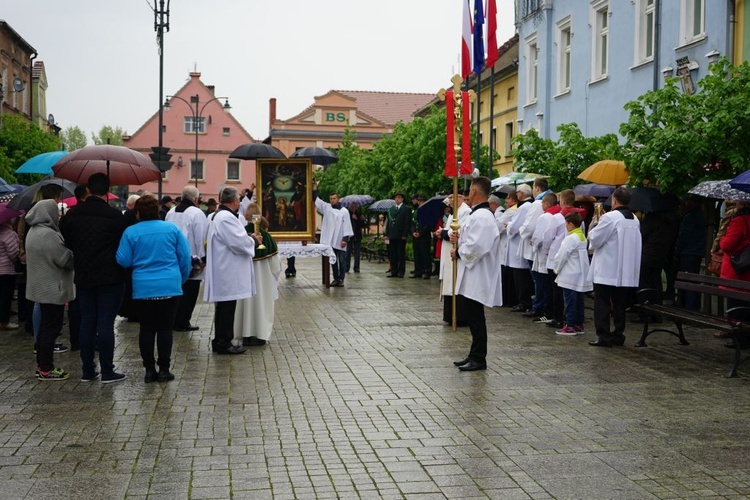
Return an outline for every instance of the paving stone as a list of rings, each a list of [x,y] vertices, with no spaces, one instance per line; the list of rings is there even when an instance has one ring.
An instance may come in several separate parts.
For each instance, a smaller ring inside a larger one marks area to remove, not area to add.
[[[30,336],[16,331],[0,336],[0,472],[2,498],[289,498],[696,498],[700,497],[745,498],[750,495],[750,428],[740,423],[750,404],[750,368],[742,364],[739,379],[724,379],[732,355],[707,331],[686,327],[691,346],[678,346],[664,333],[650,336],[648,349],[631,347],[640,333],[639,325],[628,324],[626,347],[593,350],[586,343],[593,335],[565,339],[502,308],[487,310],[489,345],[487,372],[459,373],[450,362],[466,354],[472,340],[466,327],[455,332],[442,324],[437,280],[387,280],[384,264],[363,261],[361,273],[348,276],[346,289],[324,289],[320,284],[320,261],[299,258],[297,277],[280,281],[274,332],[269,344],[238,356],[214,356],[209,349],[214,307],[199,300],[193,319],[201,331],[175,334],[172,359],[176,380],[167,384],[144,384],[138,348],[138,325],[117,320],[115,363],[129,378],[120,384],[81,383],[77,353],[63,353],[56,359],[73,373],[68,382],[49,384],[34,381]],[[587,301],[587,328],[592,331],[591,302]]]

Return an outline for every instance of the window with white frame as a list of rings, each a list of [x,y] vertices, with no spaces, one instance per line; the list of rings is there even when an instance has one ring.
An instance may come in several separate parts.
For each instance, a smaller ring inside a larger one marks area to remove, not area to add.
[[[227,173],[226,177],[227,181],[240,181],[240,162],[237,160],[233,160],[229,159],[231,160],[227,160]]]
[[[608,73],[608,60],[609,34],[609,0],[600,0],[592,3],[592,11],[593,41],[592,80],[596,81],[607,77]]]
[[[655,14],[656,0],[637,0],[636,37],[636,64],[653,60],[655,47]]]
[[[567,17],[557,24],[557,47],[558,55],[557,59],[558,64],[557,73],[557,93],[559,94],[570,91],[571,81],[571,49],[572,41],[571,18]]]
[[[533,103],[537,101],[538,93],[538,40],[536,35],[528,38],[526,43],[527,49],[526,53],[527,65],[527,103]]]
[[[194,160],[196,159],[191,159],[190,172],[192,180],[198,179],[199,180],[204,180],[204,164],[202,159]]]
[[[201,117],[185,116],[184,119],[184,132],[189,134],[196,133],[205,133],[205,118]]]
[[[701,38],[705,35],[705,0],[682,0],[681,13],[681,35],[682,43],[686,44]]]

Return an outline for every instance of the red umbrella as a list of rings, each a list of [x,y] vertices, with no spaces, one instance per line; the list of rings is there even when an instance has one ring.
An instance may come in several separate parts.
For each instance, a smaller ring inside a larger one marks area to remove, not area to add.
[[[69,208],[74,206],[77,204],[77,200],[75,196],[74,196],[66,198],[61,201],[66,204]],[[108,194],[108,201],[116,200],[120,199],[117,196],[110,192]]]
[[[151,181],[159,180],[161,173],[151,160],[141,153],[122,146],[104,145],[94,145],[75,150],[61,159],[52,167],[55,177],[67,179],[79,184],[85,184],[93,173],[103,173],[108,175],[111,185],[139,185]]]

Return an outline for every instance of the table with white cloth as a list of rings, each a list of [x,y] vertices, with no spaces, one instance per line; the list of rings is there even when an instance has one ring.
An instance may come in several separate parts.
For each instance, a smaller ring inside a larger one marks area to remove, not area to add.
[[[308,257],[322,257],[322,282],[326,288],[330,288],[330,264],[336,264],[336,256],[331,246],[323,244],[314,244],[310,243],[304,245],[300,243],[278,243],[278,254],[282,257],[288,258],[293,257],[307,258]]]

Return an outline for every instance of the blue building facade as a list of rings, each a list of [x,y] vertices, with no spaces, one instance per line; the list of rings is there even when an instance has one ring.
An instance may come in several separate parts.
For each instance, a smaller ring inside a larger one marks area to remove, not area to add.
[[[629,118],[623,106],[648,91],[662,87],[665,77],[679,76],[684,92],[698,92],[697,82],[708,73],[708,65],[722,55],[732,57],[732,24],[730,20],[732,0],[516,0],[516,24],[519,35],[518,133],[534,128],[545,138],[558,139],[558,125],[575,122],[587,138],[618,132],[619,126]]]

